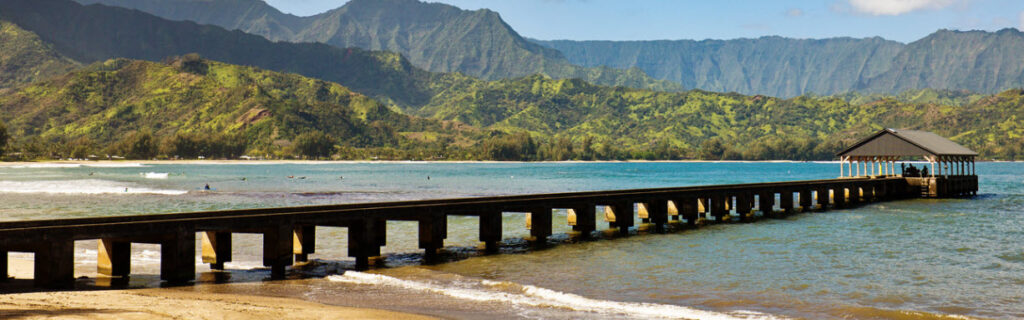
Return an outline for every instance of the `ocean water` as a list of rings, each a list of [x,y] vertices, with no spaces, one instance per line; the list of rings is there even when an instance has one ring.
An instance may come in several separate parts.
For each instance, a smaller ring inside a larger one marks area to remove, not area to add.
[[[643,229],[626,238],[607,233],[594,241],[578,242],[565,235],[552,237],[557,244],[545,249],[530,249],[521,238],[528,234],[522,215],[505,213],[503,254],[483,255],[478,252],[477,218],[450,218],[443,263],[424,265],[417,244],[415,223],[389,222],[382,267],[365,272],[350,271],[345,228],[318,228],[314,263],[293,269],[290,281],[261,281],[269,272],[260,266],[260,235],[235,235],[228,285],[213,285],[225,276],[200,267],[199,285],[185,290],[252,293],[285,296],[333,304],[374,307],[460,318],[570,318],[821,319],[872,318],[919,319],[972,317],[1010,319],[1024,316],[1024,163],[979,163],[980,195],[971,199],[909,200],[871,204],[852,209],[794,215],[788,218],[747,224],[721,224],[663,234],[649,234]],[[839,171],[836,163],[394,163],[253,163],[221,164],[72,164],[0,165],[0,221],[339,203],[757,182],[835,178]],[[144,279],[158,272],[159,247],[133,244],[132,272]],[[76,272],[95,275],[96,241],[76,243]],[[564,212],[556,212],[554,233],[568,233]]]

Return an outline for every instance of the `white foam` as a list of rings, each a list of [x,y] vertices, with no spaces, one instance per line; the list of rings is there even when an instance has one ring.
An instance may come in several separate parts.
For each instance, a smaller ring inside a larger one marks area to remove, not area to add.
[[[251,270],[262,269],[267,268],[260,263],[256,262],[226,262],[224,265],[226,269],[245,270]]]
[[[141,176],[148,179],[168,179],[169,175],[169,173],[168,173],[147,172],[149,173],[140,173]]]
[[[82,165],[86,167],[105,168],[129,168],[146,167],[150,166],[139,163],[106,163],[100,162],[102,163],[89,163]]]
[[[188,191],[154,189],[132,185],[128,183],[104,180],[87,179],[85,180],[57,180],[35,181],[0,181],[0,193],[8,193],[29,194],[33,193],[54,194],[145,194],[178,195],[186,194]]]
[[[88,163],[47,163],[31,163],[23,164],[25,163],[10,165],[0,165],[0,168],[23,169],[36,169],[59,168],[78,168],[82,167],[105,168],[126,168],[147,167],[149,166],[139,163],[110,163],[106,162]]]
[[[4,166],[5,168],[20,169],[31,168],[29,169],[38,168],[77,168],[82,166],[81,164],[69,163],[35,163],[31,164],[27,164]]]
[[[383,275],[349,271],[341,275],[330,275],[327,280],[338,282],[371,285],[382,285],[435,293],[455,298],[473,301],[506,303],[523,306],[555,308],[620,316],[632,318],[683,319],[781,319],[775,316],[751,311],[738,311],[731,313],[720,313],[673,305],[646,303],[621,302],[588,298],[578,295],[527,285],[521,285],[509,282],[500,282],[483,280],[463,286],[453,286],[420,281],[406,280]]]

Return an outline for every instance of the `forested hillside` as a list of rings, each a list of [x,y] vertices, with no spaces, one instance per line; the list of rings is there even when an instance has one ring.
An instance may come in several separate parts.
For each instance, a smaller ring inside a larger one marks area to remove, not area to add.
[[[379,102],[334,83],[286,74],[204,60],[193,54],[159,63],[122,59],[108,60],[54,79],[19,88],[16,92],[0,96],[0,121],[5,122],[18,150],[36,156],[57,156],[83,158],[89,155],[157,155],[191,157],[237,157],[244,154],[277,156],[310,155],[295,148],[314,137],[329,140],[323,157],[335,153],[334,145],[356,148],[399,147],[411,142],[405,136],[427,132],[436,139],[442,137],[455,145],[466,145],[475,131],[458,130],[458,126],[396,113]],[[137,145],[142,136],[148,136],[148,151],[143,153]],[[432,146],[428,141],[416,145]]]
[[[98,3],[136,9],[172,20],[189,20],[263,36],[274,41],[317,42],[344,48],[349,47],[396,52],[408,58],[413,65],[433,72],[458,72],[488,80],[543,74],[556,78],[581,78],[596,84],[615,85],[666,91],[679,91],[684,88],[678,83],[653,79],[638,68],[581,67],[570,63],[560,52],[527,41],[503,21],[498,13],[488,10],[467,11],[446,4],[426,3],[415,0],[353,0],[336,9],[309,17],[299,17],[281,12],[260,0],[77,0],[86,4]]]
[[[835,152],[864,136],[882,128],[901,128],[926,130],[950,137],[990,157],[1005,158],[1019,154],[1024,146],[1024,128],[1018,119],[1024,118],[1024,90],[1011,90],[995,95],[978,95],[962,92],[927,90],[912,91],[896,96],[856,95],[818,97],[804,96],[789,99],[696,91],[668,93],[598,86],[577,80],[556,80],[535,77],[489,82],[436,97],[429,106],[419,110],[419,114],[439,119],[456,120],[477,126],[512,132],[526,130],[538,135],[569,139],[576,145],[633,151],[668,150],[684,156],[717,159],[830,159]],[[615,153],[598,153],[598,157],[616,157]]]
[[[593,85],[580,80],[557,80],[538,76],[491,82],[480,82],[435,96],[430,105],[413,111],[427,118],[399,114],[376,101],[329,82],[200,59],[193,54],[159,63],[120,59],[98,63],[58,78],[22,87],[0,97],[0,116],[14,140],[11,150],[36,157],[59,157],[99,155],[238,157],[243,154],[276,157],[327,155],[341,158],[546,160],[591,159],[828,159],[843,146],[884,127],[922,129],[945,135],[981,152],[983,157],[1001,159],[1024,157],[1024,130],[1018,119],[1024,118],[1024,91],[1014,90],[987,96],[926,90],[893,97],[862,96],[777,98],[696,91],[669,93]],[[143,137],[155,151],[144,153],[133,151]]]

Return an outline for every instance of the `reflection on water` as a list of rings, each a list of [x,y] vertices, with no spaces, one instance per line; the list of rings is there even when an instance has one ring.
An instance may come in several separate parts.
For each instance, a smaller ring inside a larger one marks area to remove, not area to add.
[[[315,263],[301,268],[303,274],[328,277],[262,284],[260,235],[235,234],[233,272],[218,275],[199,265],[200,282],[218,282],[230,278],[231,285],[211,287],[234,292],[260,292],[356,306],[363,302],[345,300],[346,291],[408,298],[393,309],[462,317],[522,316],[552,318],[622,318],[621,308],[639,310],[630,317],[673,317],[926,318],[960,315],[998,318],[1024,318],[1024,248],[1017,244],[1024,235],[1024,163],[980,163],[981,195],[973,199],[915,200],[873,204],[854,209],[805,214],[750,224],[717,225],[663,235],[642,234],[529,251],[520,238],[527,235],[522,215],[507,213],[504,217],[505,255],[481,255],[477,250],[477,218],[450,217],[447,244],[452,262],[423,266],[417,245],[417,225],[410,222],[388,222],[385,268],[368,273],[345,273],[352,261],[347,257],[346,228],[318,228]],[[394,200],[831,178],[838,174],[833,163],[473,163],[348,163],[330,164],[69,166],[0,167],[0,220],[16,220]],[[159,247],[133,244],[133,274],[158,274]],[[94,274],[96,242],[80,241],[75,255],[79,273]],[[169,190],[180,194],[97,192],[89,191],[123,186],[133,190]],[[556,212],[554,233],[568,233],[564,212]],[[64,190],[18,193],[35,188]],[[188,290],[213,290],[203,286]]]

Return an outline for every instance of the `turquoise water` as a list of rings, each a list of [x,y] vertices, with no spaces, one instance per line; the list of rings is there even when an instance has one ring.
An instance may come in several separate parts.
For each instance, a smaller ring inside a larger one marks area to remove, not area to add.
[[[493,310],[493,314],[451,313],[457,317],[485,317],[492,314],[544,318],[880,318],[932,318],[950,315],[1008,319],[1024,317],[1024,169],[1024,163],[979,163],[980,195],[972,199],[912,200],[871,204],[859,208],[807,214],[749,224],[724,224],[661,235],[642,233],[629,237],[559,245],[543,250],[527,250],[520,239],[527,234],[521,215],[505,214],[505,254],[485,256],[476,253],[477,219],[449,218],[448,263],[421,266],[414,223],[389,223],[384,269],[363,273],[340,270],[352,265],[346,254],[344,228],[318,228],[317,254],[312,255],[323,274],[344,273],[304,282],[301,298],[329,303],[360,304],[345,299],[346,292],[373,289],[408,298],[408,302],[365,302],[369,306],[392,305],[394,309],[445,315],[436,308],[420,308],[425,295],[442,310]],[[0,220],[14,220],[152,213],[296,205],[736,183],[834,178],[839,172],[835,163],[338,163],[292,164],[165,164],[0,166]],[[236,235],[234,268],[241,270],[259,265],[259,236]],[[79,244],[76,261],[81,272],[94,272],[95,242]],[[154,248],[136,245],[133,261],[152,261]],[[568,232],[563,213],[556,213],[554,232]],[[133,272],[155,272],[154,266],[141,263]],[[215,190],[201,191],[206,183]]]

